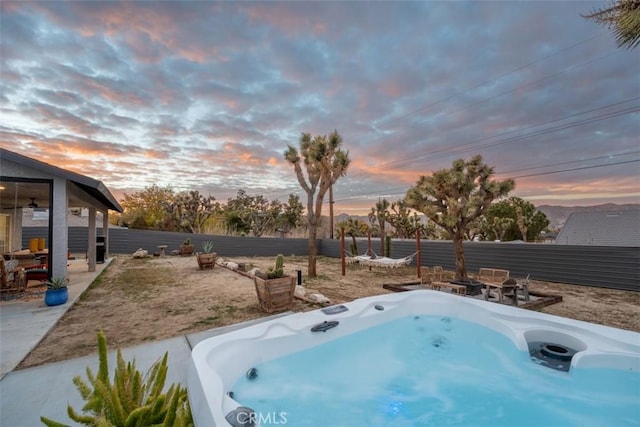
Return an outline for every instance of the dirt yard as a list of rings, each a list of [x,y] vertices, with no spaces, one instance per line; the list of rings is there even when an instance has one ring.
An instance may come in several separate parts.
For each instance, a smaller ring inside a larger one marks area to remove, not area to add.
[[[162,258],[133,259],[127,256],[118,256],[113,261],[38,346],[18,367],[23,368],[86,355],[96,351],[96,333],[103,329],[108,339],[110,348],[122,348],[150,341],[154,341],[266,316],[259,308],[252,279],[218,265],[212,270],[199,270],[195,257],[170,256]],[[563,302],[543,308],[542,312],[640,332],[640,293],[544,282],[531,281],[530,289],[563,295]],[[384,283],[405,283],[417,280],[416,268],[378,269],[348,265],[345,276],[341,275],[340,259],[319,257],[317,267],[318,277],[307,280],[307,259],[303,257],[286,257],[285,272],[294,276],[301,269],[307,293],[319,292],[335,303],[347,302],[357,298],[391,292],[381,288]],[[228,260],[245,264],[247,270],[258,266],[263,272],[272,264],[273,258],[237,258]],[[312,310],[319,307],[295,299],[292,311]]]

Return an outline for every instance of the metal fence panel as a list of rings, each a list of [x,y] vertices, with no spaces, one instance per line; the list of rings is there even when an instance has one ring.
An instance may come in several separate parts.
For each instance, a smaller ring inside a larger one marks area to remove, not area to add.
[[[197,252],[205,241],[214,241],[214,249],[221,257],[238,256],[274,256],[281,253],[287,256],[296,255],[307,255],[307,251],[308,239],[239,237],[215,235],[204,235],[198,234],[113,228],[109,230],[109,252],[116,254],[130,254],[141,248],[147,250],[151,254],[159,251],[158,245],[167,245],[166,252],[177,250],[186,238],[190,238]],[[68,249],[73,253],[87,253],[88,232],[86,227],[69,227],[68,234]],[[23,247],[28,247],[29,238],[47,236],[47,227],[23,227]],[[102,230],[98,228],[98,235],[102,235]]]
[[[572,284],[577,284],[616,289],[640,291],[640,247],[609,247],[497,242],[464,242],[464,247],[467,272],[472,273],[483,267],[488,267],[508,269],[513,277],[523,277],[530,274],[533,279]],[[304,256],[308,255],[308,238],[270,238],[240,237],[124,229],[110,229],[110,252],[117,254],[132,253],[141,247],[153,253],[158,251],[157,245],[167,245],[167,252],[179,248],[186,237],[190,238],[197,251],[205,241],[213,241],[215,251],[222,257],[247,256],[274,256],[278,254]],[[452,241],[441,241],[421,240],[421,265],[440,265],[449,270],[455,270],[455,253]],[[68,248],[73,253],[87,252],[87,227],[69,227]],[[415,239],[393,239],[391,245],[391,257],[400,258],[414,254],[417,250]],[[320,239],[318,243],[318,255],[340,258],[340,240]],[[29,238],[48,236],[47,227],[23,227],[23,247],[28,247]],[[368,239],[357,239],[358,249],[361,254],[366,252]],[[372,240],[372,247],[376,250],[380,242]],[[345,241],[346,247],[351,242]],[[103,230],[98,229],[99,236]]]
[[[533,279],[572,284],[577,284],[607,288],[640,291],[640,248],[622,247],[573,246],[561,245],[501,242],[463,242],[467,273],[471,275],[483,267],[500,268],[510,270],[512,277],[524,277],[529,274]],[[452,241],[442,241],[422,240],[420,244],[421,250],[421,265],[428,266],[440,265],[449,270],[455,270],[455,249]],[[415,240],[392,239],[391,258],[401,258],[415,253],[417,249]],[[319,246],[321,255],[340,257],[340,241],[336,240],[323,239]],[[365,254],[368,243],[366,239],[357,239],[360,254]],[[372,241],[374,252],[379,244]],[[345,247],[351,242],[345,239]]]

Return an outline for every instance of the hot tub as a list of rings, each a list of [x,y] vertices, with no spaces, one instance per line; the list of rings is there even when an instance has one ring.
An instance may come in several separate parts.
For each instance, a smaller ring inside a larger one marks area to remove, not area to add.
[[[346,343],[367,332],[399,322],[418,331],[405,343],[402,339],[386,350],[375,347],[359,357],[342,376],[350,375],[350,371],[369,369],[358,381],[371,382],[366,389],[376,388],[384,378],[394,387],[371,399],[386,419],[378,423],[362,420],[361,425],[391,425],[391,418],[399,425],[418,425],[416,419],[428,417],[410,408],[415,395],[403,401],[397,388],[402,382],[394,377],[388,352],[398,349],[425,370],[408,387],[413,389],[428,385],[433,389],[437,381],[428,378],[432,370],[451,370],[458,382],[467,375],[468,368],[480,364],[483,357],[490,363],[483,374],[485,384],[503,381],[493,374],[506,370],[525,369],[527,381],[541,381],[540,387],[554,387],[553,380],[561,383],[578,379],[581,389],[585,387],[579,372],[596,372],[604,378],[620,378],[619,383],[606,386],[625,391],[623,396],[599,397],[599,402],[611,401],[611,408],[603,410],[624,414],[622,421],[630,421],[630,425],[640,425],[640,411],[629,406],[640,397],[640,334],[440,292],[422,290],[365,298],[346,304],[306,313],[297,313],[202,341],[193,348],[188,375],[188,392],[195,423],[198,427],[240,425],[239,421],[253,421],[257,424],[323,425],[311,422],[303,423],[285,410],[255,410],[242,399],[254,394],[243,391],[267,378],[261,372],[273,372],[265,364],[324,347],[323,361],[335,360],[333,371],[340,370],[340,364],[347,364],[349,356],[342,353]],[[256,400],[285,399],[286,389],[301,394],[314,388],[304,384],[305,378],[285,379],[285,385],[262,383],[268,395]],[[507,391],[504,396],[473,396],[474,411],[490,411],[485,425],[500,425],[501,418],[493,413],[496,406],[511,393]],[[566,426],[575,411],[575,425],[594,419],[576,407],[567,409],[567,403],[557,403]],[[478,340],[478,347],[486,347],[484,357],[473,348],[462,349],[462,361],[445,352],[473,340]],[[456,361],[451,368],[439,369],[434,357],[437,353]],[[480,338],[484,332],[473,332],[464,339],[454,333],[468,326],[485,330],[488,338]],[[322,410],[324,404],[322,391],[314,390],[314,406]],[[523,395],[522,401],[536,414],[535,399]],[[430,414],[424,425],[436,425],[437,415]],[[497,352],[493,340],[508,348],[505,354]],[[285,371],[294,370],[294,362],[286,359]],[[380,343],[390,340],[395,334],[387,331]],[[473,417],[477,425],[483,425],[477,413]],[[445,405],[442,400],[434,400],[433,405]],[[439,399],[443,390],[439,390],[433,394]],[[421,402],[418,409],[432,405]],[[350,385],[336,388],[336,394]],[[355,425],[353,418],[343,425]],[[611,421],[610,415],[602,413],[603,418]],[[402,424],[403,417],[414,422]],[[526,385],[524,395],[533,387]],[[591,385],[601,392],[603,387]]]

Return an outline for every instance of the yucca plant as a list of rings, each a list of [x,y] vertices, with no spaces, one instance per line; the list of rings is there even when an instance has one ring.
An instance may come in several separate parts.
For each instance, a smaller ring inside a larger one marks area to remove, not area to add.
[[[89,426],[105,427],[182,426],[193,426],[193,422],[186,389],[177,384],[172,384],[167,391],[163,393],[167,372],[168,351],[161,360],[156,361],[144,376],[136,369],[135,360],[126,364],[119,349],[117,353],[117,364],[112,384],[109,378],[109,370],[107,358],[107,340],[102,330],[98,335],[98,346],[99,368],[96,376],[88,366],[87,369],[88,384],[78,376],[72,379],[86,403],[81,410],[86,415],[78,414],[69,404],[67,408],[68,415],[73,421]],[[68,427],[67,425],[54,421],[42,416],[41,421],[49,427]]]

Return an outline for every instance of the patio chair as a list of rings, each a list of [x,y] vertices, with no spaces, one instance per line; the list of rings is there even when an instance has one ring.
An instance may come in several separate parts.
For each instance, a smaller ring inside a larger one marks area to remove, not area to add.
[[[430,267],[426,266],[421,266],[420,269],[421,284],[428,284],[432,281],[442,282],[446,282],[452,279],[453,277],[451,273],[444,270],[442,266],[434,266]]]
[[[5,261],[4,259],[0,259],[0,290],[3,292],[23,292],[26,286],[26,281],[24,269],[18,266],[18,262],[14,260]]]
[[[466,295],[466,286],[453,284],[448,282],[450,279],[449,275],[441,266],[427,267],[422,267],[421,265],[420,270],[421,284],[427,284],[434,290],[440,291],[444,288],[456,294],[462,295]]]
[[[24,267],[26,278],[27,285],[30,280],[37,280],[43,282],[48,281],[48,269],[46,264],[36,264]]]
[[[511,297],[514,305],[517,306],[518,302],[517,291],[519,287],[517,280],[513,278],[506,278],[505,280],[499,283],[490,283],[486,282],[485,285],[486,290],[485,293],[485,299],[488,300],[492,290],[496,292],[498,297],[498,302],[503,303],[505,296]]]
[[[518,281],[518,286],[516,292],[518,291],[522,292],[525,301],[530,301],[529,288],[528,290],[530,274],[527,274],[526,278],[519,280]]]

